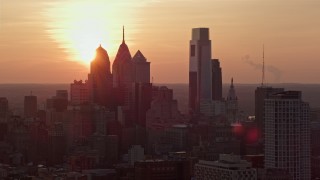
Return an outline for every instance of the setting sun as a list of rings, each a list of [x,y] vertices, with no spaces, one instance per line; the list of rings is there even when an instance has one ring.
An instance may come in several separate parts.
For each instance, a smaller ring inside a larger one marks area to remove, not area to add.
[[[121,41],[121,29],[123,24],[129,21],[129,13],[119,12],[118,4],[109,2],[107,8],[104,2],[98,1],[94,2],[90,1],[70,1],[72,2],[55,3],[44,13],[51,19],[47,23],[48,30],[50,37],[56,41],[59,45],[62,48],[70,54],[70,60],[75,61],[81,61],[82,63],[89,64],[94,57],[96,48],[101,44],[108,52],[111,57],[115,56],[116,51]],[[116,16],[120,14],[122,16]]]

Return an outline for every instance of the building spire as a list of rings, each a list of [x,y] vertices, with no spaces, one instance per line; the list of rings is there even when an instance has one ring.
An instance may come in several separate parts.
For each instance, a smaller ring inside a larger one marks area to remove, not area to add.
[[[262,79],[261,86],[264,86],[265,82],[265,66],[264,51],[264,43],[263,45],[262,60],[263,60],[262,65]]]
[[[125,43],[125,39],[124,30],[124,25],[123,28],[123,39],[122,43]]]

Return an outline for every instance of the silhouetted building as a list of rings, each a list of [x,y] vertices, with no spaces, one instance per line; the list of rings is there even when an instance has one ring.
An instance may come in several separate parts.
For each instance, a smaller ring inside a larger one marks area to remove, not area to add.
[[[30,133],[28,127],[23,119],[18,116],[13,116],[15,117],[11,117],[10,122],[8,125],[8,140],[13,147],[15,152],[20,153],[21,153],[24,158],[24,160],[28,160],[26,159],[25,158],[27,157],[31,150],[29,147],[29,146],[31,143]]]
[[[265,168],[279,168],[287,170],[291,175],[294,180],[304,180],[311,179],[310,154],[310,128],[309,105],[301,100],[301,91],[286,91],[274,94],[265,99],[264,114],[265,112]]]
[[[9,111],[8,99],[4,97],[0,97],[0,119],[6,119]]]
[[[48,110],[52,110],[58,112],[62,112],[67,110],[68,102],[68,94],[67,90],[57,90],[56,93],[56,95],[51,98],[47,99],[47,104],[46,109]]]
[[[209,40],[209,28],[193,28],[192,31],[192,39],[190,40],[189,71],[189,112],[199,114],[201,101],[205,101],[212,100],[212,74],[211,51],[211,40]]]
[[[264,122],[265,124],[264,115],[264,100],[266,99],[273,94],[276,93],[284,91],[284,89],[282,88],[275,88],[263,86],[259,87],[257,87],[255,91],[255,120],[258,126],[260,137],[264,137]]]
[[[130,95],[131,95],[129,100],[130,106],[130,110],[132,121],[135,125],[139,125],[141,127],[145,128],[146,124],[146,113],[147,111],[150,107],[152,99],[152,85],[150,82],[150,62],[147,62],[147,60],[140,51],[137,51],[137,52],[132,59],[132,74],[133,80],[131,85],[131,89],[129,89]]]
[[[216,123],[207,127],[207,137],[202,133],[200,147],[202,146],[203,150],[203,158],[201,159],[210,160],[216,160],[219,158],[219,154],[226,153],[231,154],[240,155],[240,140],[236,137],[234,126],[232,126],[228,123]],[[201,126],[200,130],[205,132],[205,128]],[[205,145],[208,144],[208,146]]]
[[[320,137],[319,139],[320,135],[320,122],[311,122],[310,131],[311,129],[311,155],[316,157],[319,156],[320,156]]]
[[[147,112],[150,108],[152,99],[152,84],[150,83],[133,83],[132,86],[131,93],[130,106],[131,116],[133,123],[133,124],[138,125],[142,127],[146,127],[146,116]]]
[[[94,123],[94,129],[95,133],[97,133],[101,135],[107,135],[107,125],[108,121],[112,121],[115,120],[115,113],[114,111],[110,111],[105,108],[106,107],[99,106],[95,106],[94,109],[93,121]]]
[[[79,142],[90,137],[95,131],[95,110],[93,106],[87,105],[83,105],[81,106],[73,106],[69,108],[66,112],[60,113],[52,112],[46,117],[51,117],[54,119],[52,120],[48,119],[49,123],[47,124],[53,124],[58,121],[63,123],[63,127],[65,130],[65,134],[66,138],[67,146],[69,149],[75,142]]]
[[[190,180],[193,169],[192,168],[192,162],[188,160],[147,160],[143,161],[139,161],[135,163],[135,179],[144,180]]]
[[[129,101],[129,90],[131,86],[131,84],[134,80],[133,71],[132,58],[128,47],[125,42],[124,35],[124,29],[123,32],[123,39],[122,43],[119,48],[116,56],[112,66],[113,81],[114,93],[115,102],[117,106],[119,106],[128,105]]]
[[[51,128],[49,132],[49,136],[48,149],[49,154],[48,159],[50,164],[54,165],[55,164],[62,164],[64,161],[64,157],[66,154],[66,142],[65,135],[62,123],[55,123]]]
[[[132,74],[133,72],[134,79],[133,81],[137,83],[150,83],[150,62],[147,62],[147,60],[141,52],[142,51],[138,50],[135,55],[134,55],[132,59],[133,65],[133,69]]]
[[[116,135],[107,135],[106,138],[106,161],[108,165],[112,165],[116,163],[118,161],[119,149],[119,137]]]
[[[82,82],[82,80],[78,81],[74,80],[74,81],[70,86],[70,103],[73,105],[78,105],[91,102],[90,101],[89,90],[89,86],[88,81]]]
[[[312,179],[320,179],[320,158],[319,156],[315,156],[311,158],[311,167]]]
[[[226,103],[226,115],[228,122],[233,123],[235,123],[239,121],[238,116],[238,98],[237,98],[233,82],[233,77],[231,80],[231,83],[227,98]]]
[[[179,111],[178,108],[178,104],[177,100],[173,99],[173,90],[168,88],[164,86],[159,86],[161,87],[154,86],[153,89],[153,98],[150,109],[147,112],[147,128],[150,129],[164,129],[170,127],[175,124],[179,124],[184,122],[184,119],[182,115]]]
[[[135,143],[136,141],[136,127],[122,127],[121,131],[120,146],[120,152],[125,153],[127,153],[129,148],[133,145],[137,143]]]
[[[101,44],[96,50],[96,55],[95,59],[91,62],[90,70],[90,74],[88,75],[89,91],[91,98],[91,102],[99,105],[109,107],[107,108],[112,108],[112,84],[112,75],[110,69],[110,62],[109,57],[107,52],[103,47],[102,49]]]
[[[56,98],[58,98],[68,100],[68,91],[66,90],[56,90]]]
[[[183,125],[175,125],[172,127],[165,130],[165,141],[172,146],[174,152],[175,151],[184,151],[187,149],[188,141],[188,127],[189,126],[181,124]]]
[[[212,62],[212,100],[218,100],[216,101],[222,100],[222,73],[220,65],[219,59],[213,59]]]
[[[312,121],[316,122],[320,122],[320,108],[318,107],[316,108],[311,108],[310,113],[311,122]]]
[[[205,116],[206,117],[211,118],[215,118],[223,116],[225,116],[226,112],[226,102],[224,101],[209,100],[207,101],[202,101],[202,103],[200,105],[200,110],[201,114]]]
[[[31,152],[28,157],[30,161],[34,162],[35,163],[39,163],[44,161],[48,159],[48,146],[49,144],[48,128],[45,124],[45,121],[38,120],[31,122],[28,128],[30,133],[30,141],[29,148]]]
[[[37,116],[37,96],[29,95],[31,96],[25,96],[24,99],[24,116],[27,118],[33,118]]]
[[[8,129],[7,125],[7,121],[9,117],[9,107],[7,98],[4,97],[0,97],[0,141],[3,141],[5,136],[7,133],[7,129]]]

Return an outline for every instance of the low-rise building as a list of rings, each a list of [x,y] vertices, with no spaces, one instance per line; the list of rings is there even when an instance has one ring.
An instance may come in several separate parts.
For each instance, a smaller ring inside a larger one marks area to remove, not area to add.
[[[208,161],[200,160],[195,166],[195,178],[198,180],[208,180],[206,179],[217,180],[225,179],[234,180],[255,180],[257,179],[257,175],[256,171],[253,167],[252,169],[251,163],[245,160],[241,160],[240,156],[236,155],[233,155],[221,154],[218,161]]]

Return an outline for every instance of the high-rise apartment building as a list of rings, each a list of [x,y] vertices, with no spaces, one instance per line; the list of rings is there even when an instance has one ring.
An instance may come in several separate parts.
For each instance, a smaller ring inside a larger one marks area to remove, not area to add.
[[[308,103],[303,102],[301,98],[301,91],[286,91],[274,94],[265,99],[264,114],[265,118],[265,168],[278,168],[286,170],[289,172],[293,180],[304,180],[311,179],[310,156],[310,128],[309,107]]]

